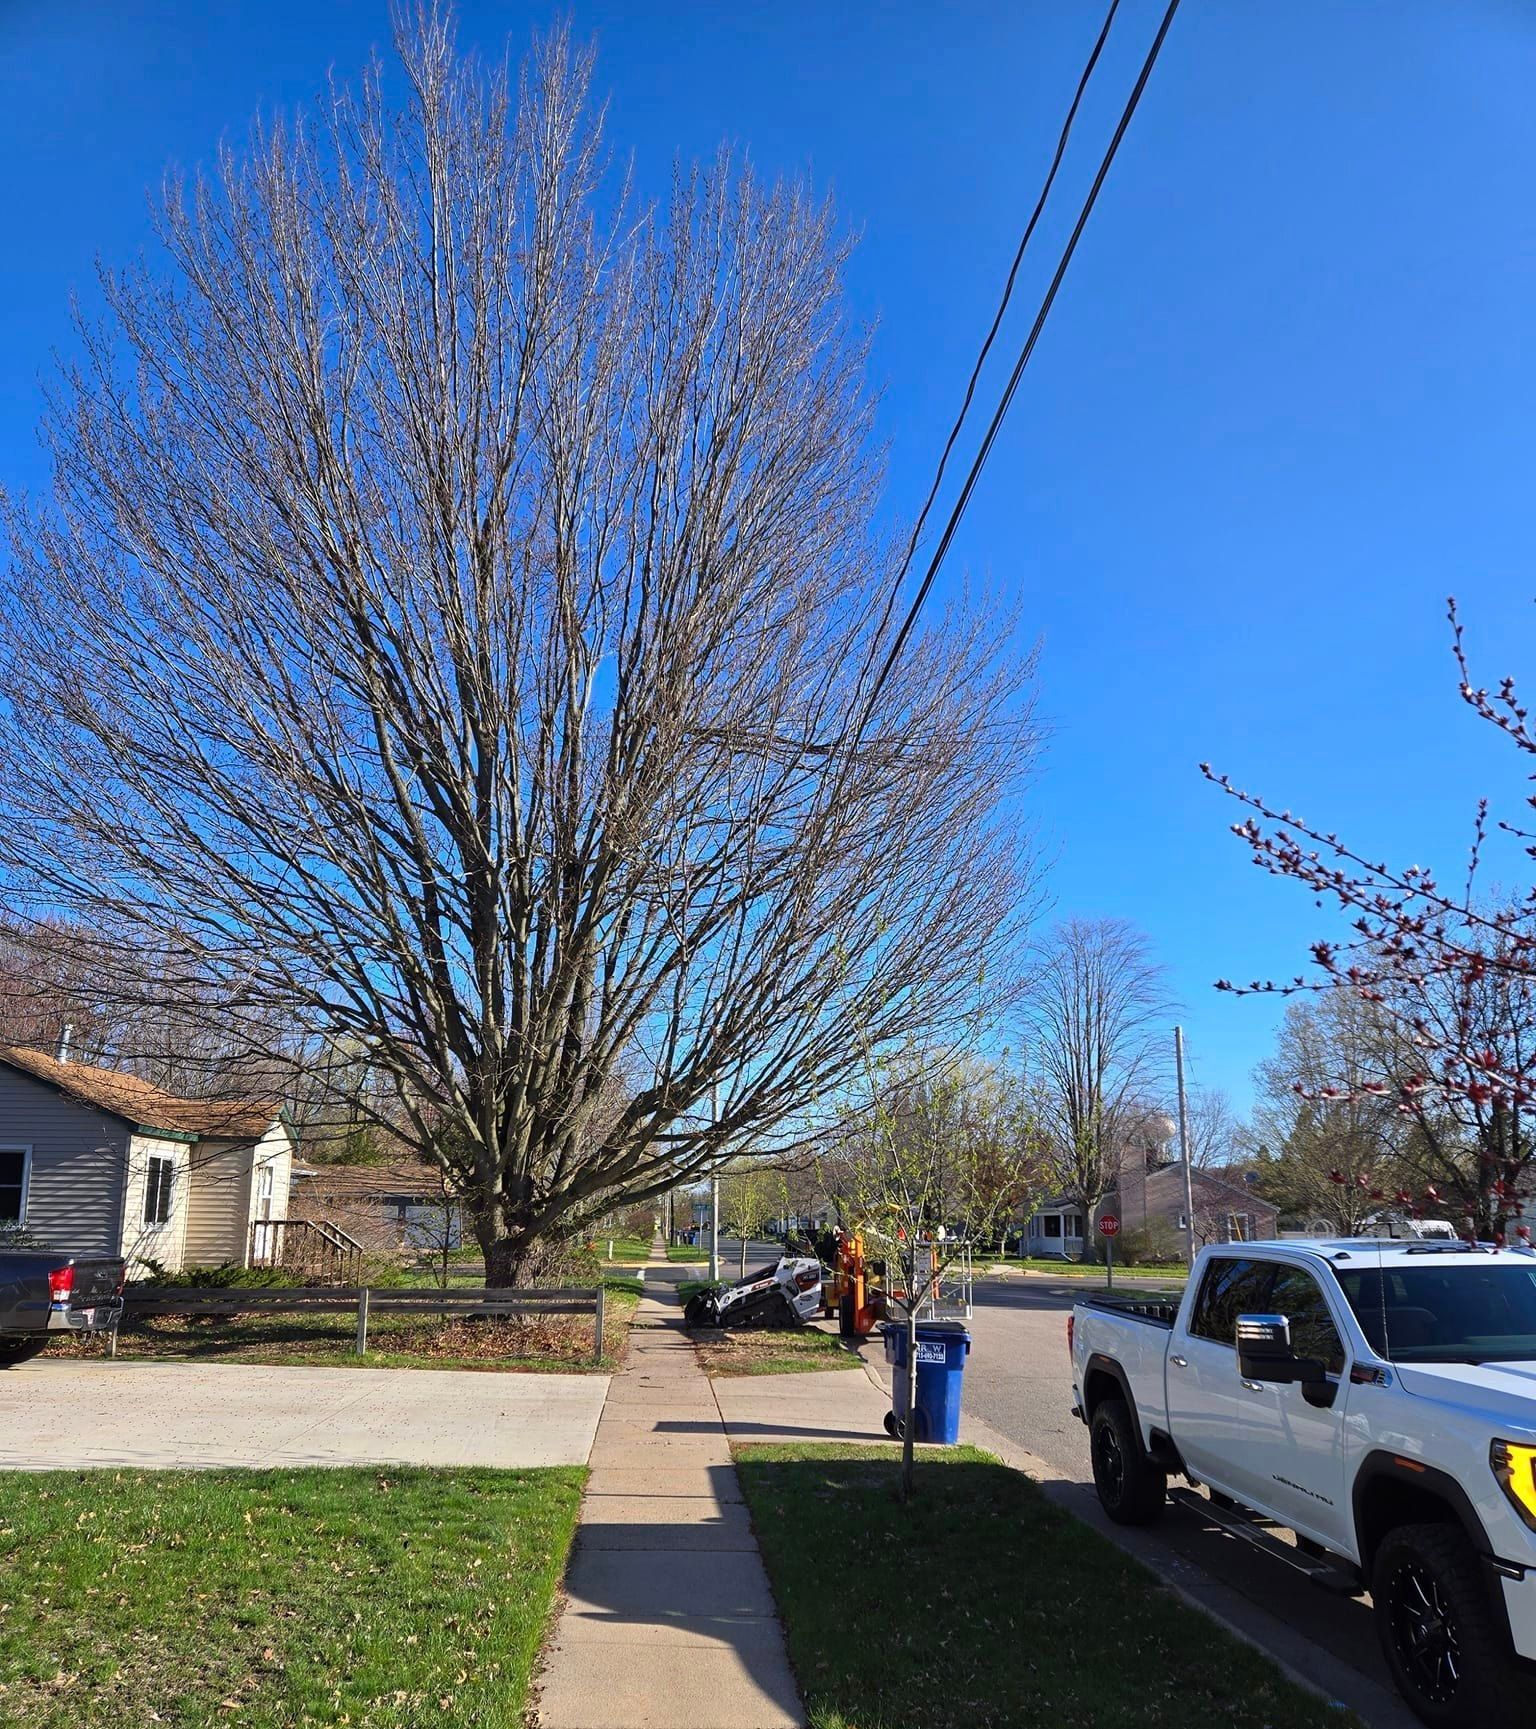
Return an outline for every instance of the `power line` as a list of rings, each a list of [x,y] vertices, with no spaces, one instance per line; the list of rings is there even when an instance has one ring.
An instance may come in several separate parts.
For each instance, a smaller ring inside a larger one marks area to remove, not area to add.
[[[931,488],[917,517],[903,559],[892,584],[876,638],[883,634],[947,471],[947,465],[971,407],[984,367],[1007,311],[1022,263],[1057,177],[1080,105],[1105,45],[1121,1],[1111,0],[1100,30],[1079,79],[1056,144],[1048,172],[1017,249],[992,324],[982,344],[957,417],[946,440]]]
[[[951,544],[1054,302],[1083,232],[1147,84],[1181,1],[1170,1],[1091,186],[1026,341],[913,602],[865,700],[856,737],[868,723],[878,694],[905,646]],[[905,561],[894,585],[898,588],[906,573]]]

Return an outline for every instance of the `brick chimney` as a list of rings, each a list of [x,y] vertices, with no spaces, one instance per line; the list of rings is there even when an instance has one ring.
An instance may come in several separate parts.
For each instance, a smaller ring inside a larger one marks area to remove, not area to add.
[[[1146,1183],[1148,1150],[1139,1129],[1131,1135],[1121,1153],[1117,1200],[1122,1229],[1129,1231],[1143,1229],[1147,1222]]]

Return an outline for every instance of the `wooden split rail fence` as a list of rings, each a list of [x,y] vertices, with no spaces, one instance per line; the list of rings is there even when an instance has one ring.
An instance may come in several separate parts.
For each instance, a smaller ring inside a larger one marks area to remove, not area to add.
[[[491,1289],[459,1290],[419,1287],[297,1287],[135,1288],[130,1285],[124,1295],[123,1318],[158,1316],[227,1318],[247,1315],[356,1313],[356,1354],[366,1354],[371,1316],[403,1314],[513,1318],[592,1314],[594,1321],[594,1363],[601,1362],[604,1332],[604,1288]],[[116,1356],[117,1332],[114,1327],[109,1344],[110,1355]]]

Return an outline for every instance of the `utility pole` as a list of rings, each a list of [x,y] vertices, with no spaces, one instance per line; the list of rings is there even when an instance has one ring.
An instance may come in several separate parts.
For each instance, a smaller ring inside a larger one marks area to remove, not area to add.
[[[710,1229],[709,1280],[713,1283],[719,1279],[719,1182],[717,1163],[711,1172],[710,1187]],[[719,1092],[718,1084],[712,1088],[712,1121],[717,1127],[719,1120]]]
[[[1183,1163],[1186,1206],[1186,1248],[1187,1262],[1192,1267],[1195,1254],[1195,1234],[1192,1171],[1188,1136],[1187,1105],[1184,1075],[1183,1040],[1182,1026],[1175,1026],[1175,1048],[1179,1134],[1181,1155]]]

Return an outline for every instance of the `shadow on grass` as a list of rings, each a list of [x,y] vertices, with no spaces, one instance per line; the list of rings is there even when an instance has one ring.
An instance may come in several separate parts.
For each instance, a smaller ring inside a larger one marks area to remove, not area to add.
[[[814,1729],[1140,1729],[1220,1724],[1239,1729],[1341,1729],[1357,1720],[1292,1685],[1271,1662],[1168,1594],[1143,1567],[1046,1500],[1031,1480],[971,1448],[921,1450],[915,1501],[903,1507],[897,1498],[898,1466],[889,1447],[748,1445],[737,1450],[738,1474],[785,1627],[790,1654]],[[829,1612],[825,1575],[830,1557],[849,1569],[871,1618],[855,1635],[845,1614]]]

